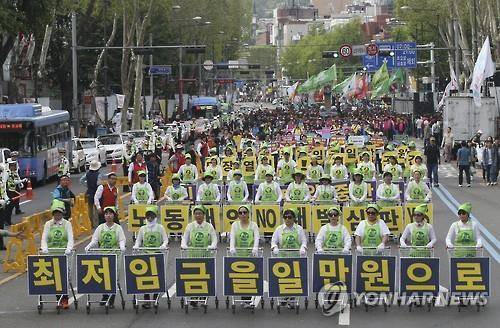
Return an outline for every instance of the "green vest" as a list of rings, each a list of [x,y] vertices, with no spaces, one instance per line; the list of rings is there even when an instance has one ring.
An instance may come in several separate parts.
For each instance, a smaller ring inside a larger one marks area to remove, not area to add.
[[[472,226],[460,229],[457,224],[458,231],[455,238],[455,245],[458,246],[475,246],[476,242]]]
[[[376,247],[382,242],[382,238],[380,228],[378,221],[374,224],[372,225],[366,221],[364,233],[362,241],[362,246],[365,247]]]
[[[426,246],[430,241],[429,232],[429,228],[427,223],[423,223],[425,224],[421,227],[417,227],[416,223],[411,233],[411,245],[414,246]]]
[[[170,186],[167,188],[168,192],[168,196],[173,200],[177,200],[179,199],[184,195],[183,190],[181,186],[178,187],[180,188],[175,188],[172,186]]]
[[[298,249],[300,246],[298,230],[295,224],[294,225],[291,231],[284,231],[283,229],[281,236],[281,243],[280,248],[285,249]]]
[[[400,173],[398,169],[397,164],[393,165],[391,164],[387,165],[389,166],[387,171],[393,174],[393,178],[397,179],[401,176],[399,176]]]
[[[192,169],[190,168],[184,168],[182,172],[182,181],[185,182],[191,182],[194,180],[195,176],[195,175]]]
[[[148,201],[149,197],[149,195],[148,188],[139,184],[136,188],[136,198],[138,201],[146,203]]]
[[[422,200],[425,198],[424,189],[421,185],[424,182],[421,182],[417,184],[416,183],[411,185],[413,186],[412,189],[410,191],[410,198],[413,200]]]
[[[325,235],[324,244],[324,248],[330,248],[328,249],[338,248],[342,248],[345,246],[344,245],[341,226],[340,224],[335,227],[332,227],[329,223],[325,226],[327,226],[327,231]]]
[[[190,235],[189,245],[190,247],[199,248],[204,248],[208,247],[211,243],[211,236],[210,231],[207,226],[203,224],[201,227],[196,226],[191,230]]]
[[[162,236],[160,230],[160,229],[157,224],[153,230],[154,231],[145,231],[143,238],[143,246],[146,247],[157,248],[161,246],[163,242]]]
[[[99,238],[99,248],[114,249],[118,248],[118,236],[117,225],[115,224],[111,230],[107,230],[105,229],[101,230]]]
[[[243,200],[245,192],[244,191],[244,186],[242,181],[239,182],[239,183],[233,180],[232,182],[231,180],[229,191],[231,197],[234,202],[240,202]]]
[[[220,178],[218,175],[218,168],[216,167],[214,168],[210,166],[206,169],[206,173],[208,173],[212,175],[215,181],[216,180]]]
[[[339,167],[331,167],[332,175],[334,178],[339,180],[344,178],[345,177],[345,173],[343,168]]]
[[[265,175],[266,177],[267,172],[272,172],[272,170],[270,166],[268,164],[265,168],[264,166],[259,167],[259,171],[257,173],[257,179],[260,180],[265,180]]]
[[[320,185],[317,187],[319,191],[318,198],[317,200],[322,201],[329,201],[333,200],[334,196],[334,188],[330,186],[326,186]]]
[[[383,191],[382,193],[384,197],[389,198],[395,196],[395,192],[392,185],[388,185],[384,183],[383,186]]]
[[[284,163],[281,168],[280,173],[280,179],[284,181],[290,181],[292,178],[292,168],[291,161],[289,162],[284,162]]]
[[[251,252],[250,248],[253,248],[254,240],[254,234],[252,229],[250,229],[250,225],[246,228],[242,227],[239,221],[236,222],[236,235],[234,236],[235,240],[235,248],[243,248],[236,251],[236,256],[246,257],[250,256]]]
[[[289,198],[294,201],[299,201],[304,200],[307,194],[305,194],[309,191],[306,184],[306,187],[304,187],[304,182],[299,185],[298,185],[294,182],[292,182],[291,185]]]
[[[363,197],[365,194],[366,185],[363,183],[359,184],[361,185],[354,184],[352,193],[354,197],[359,198]]]
[[[68,237],[67,232],[64,226],[60,226],[52,225],[50,228],[48,235],[47,245],[49,249],[52,248],[66,248],[68,241]]]
[[[312,166],[309,172],[310,178],[315,181],[318,181],[321,176],[321,173],[320,166],[314,166],[313,168]]]
[[[261,201],[266,202],[274,202],[278,200],[278,196],[275,191],[274,185],[273,183],[269,184],[268,183],[264,183],[263,188],[263,192],[261,197]]]
[[[369,163],[366,163],[362,162],[361,164],[360,162],[359,168],[361,172],[363,175],[364,179],[371,179],[373,176],[373,172],[369,166],[368,167]]]
[[[215,201],[216,199],[216,192],[215,188],[217,188],[217,186],[213,184],[208,184],[210,185],[206,185],[206,187],[201,196],[201,200],[204,201]]]

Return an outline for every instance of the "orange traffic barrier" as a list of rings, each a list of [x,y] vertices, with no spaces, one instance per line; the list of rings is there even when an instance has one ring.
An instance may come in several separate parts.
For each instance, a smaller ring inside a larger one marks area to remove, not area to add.
[[[126,200],[130,197],[131,193],[126,193],[126,194],[119,196],[117,202],[118,210],[118,214],[119,218],[123,218],[127,217],[127,214],[128,206],[126,206],[126,204],[128,205],[128,201]]]
[[[15,232],[23,232],[25,239],[23,240],[16,238],[9,238],[6,247],[6,253],[3,264],[3,268],[4,272],[12,271],[21,272],[26,271],[26,256],[36,254],[36,249],[33,232],[29,225],[29,221],[26,221],[10,226],[10,231]]]
[[[111,171],[115,173],[117,172],[117,165],[115,159],[112,160]]]
[[[26,194],[26,198],[28,199],[32,199],[33,197],[33,190],[31,182],[31,179],[28,179],[27,183]]]

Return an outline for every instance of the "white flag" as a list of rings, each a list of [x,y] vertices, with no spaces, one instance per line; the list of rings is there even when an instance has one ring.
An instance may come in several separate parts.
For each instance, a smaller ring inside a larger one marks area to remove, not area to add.
[[[472,78],[472,82],[470,88],[473,93],[474,102],[477,107],[481,107],[481,87],[485,79],[492,76],[495,72],[495,63],[493,62],[491,54],[489,37],[487,37],[478,56],[475,64],[473,73]]]
[[[438,105],[438,108],[440,108],[444,105],[445,99],[449,96],[449,92],[452,90],[458,90],[458,80],[456,76],[456,74],[451,64],[451,61],[449,61],[450,65],[449,70],[450,68],[450,81],[446,86],[442,97],[441,100]]]

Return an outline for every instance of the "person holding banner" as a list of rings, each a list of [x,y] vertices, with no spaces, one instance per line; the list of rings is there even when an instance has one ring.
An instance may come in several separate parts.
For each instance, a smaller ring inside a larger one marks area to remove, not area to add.
[[[197,167],[193,164],[192,163],[192,158],[190,154],[186,154],[185,157],[185,164],[181,165],[178,172],[181,182],[187,184],[195,182],[198,178],[198,171]]]
[[[456,247],[471,247],[482,248],[482,241],[481,234],[478,227],[476,222],[475,222],[470,219],[470,215],[472,207],[470,203],[464,203],[458,207],[458,216],[459,220],[453,223],[450,227],[448,233],[446,237],[446,246],[448,249],[452,249]],[[466,253],[463,254],[467,255]]]
[[[330,171],[330,175],[333,181],[340,180],[348,180],[349,178],[349,173],[347,168],[343,163],[343,157],[341,156],[335,156],[334,159],[334,165],[331,166]]]
[[[314,195],[311,198],[312,201],[327,202],[335,202],[337,198],[336,189],[330,184],[331,182],[331,178],[328,174],[323,174],[320,179],[320,184],[316,186],[316,190]]]
[[[290,149],[286,147],[283,151],[283,156],[284,158],[279,160],[277,166],[278,175],[279,179],[282,184],[286,184],[292,181],[293,179],[292,175],[297,165],[295,161],[294,160],[290,158]]]
[[[205,172],[211,174],[214,180],[222,180],[222,169],[220,165],[218,163],[218,158],[217,156],[213,156],[210,161],[210,165],[205,169]]]
[[[375,165],[374,163],[370,161],[370,154],[367,150],[361,153],[362,162],[361,160],[361,162],[357,164],[357,169],[359,169],[363,176],[364,181],[365,180],[376,180],[376,170]]]
[[[230,181],[228,185],[226,199],[227,197],[228,202],[245,202],[248,200],[249,194],[248,186],[244,180],[242,180],[242,172],[238,170],[233,173],[233,180]]]
[[[357,226],[354,234],[356,245],[356,249],[359,253],[363,253],[363,248],[376,248],[378,252],[382,252],[384,250],[388,240],[390,232],[385,222],[377,216],[380,211],[380,207],[374,203],[367,204],[366,211],[367,219],[362,220]]]
[[[319,180],[322,176],[324,172],[324,170],[322,166],[318,164],[318,157],[313,155],[311,158],[311,162],[307,169],[306,178],[307,179],[316,182],[320,181]]]
[[[110,249],[115,250],[119,248],[121,252],[125,252],[126,248],[126,241],[124,232],[120,224],[114,223],[118,214],[115,207],[109,206],[104,209],[104,213],[105,223],[100,224],[93,233],[90,243],[85,247],[85,251],[88,252],[97,246],[101,249]],[[109,297],[109,307],[114,308],[115,295],[104,294],[99,305],[104,306]]]
[[[407,225],[404,230],[400,238],[400,246],[404,248],[409,246],[416,247],[423,247],[427,248],[432,249],[437,241],[435,232],[431,224],[426,222],[427,218],[427,213],[428,209],[426,204],[422,204],[415,207],[413,214],[413,222]],[[416,250],[415,252],[410,252],[410,255],[416,255],[421,256],[425,255],[429,257],[430,253]],[[409,238],[410,245],[406,244]]]
[[[273,167],[269,164],[269,158],[263,154],[260,158],[260,162],[257,166],[255,174],[255,180],[260,181],[266,180],[265,179],[266,173],[268,172],[272,172],[274,176],[275,171]]]
[[[400,199],[400,191],[398,185],[391,182],[393,177],[391,171],[387,171],[383,173],[383,183],[379,184],[376,192],[377,202],[381,207],[388,206],[394,206]]]
[[[305,202],[310,199],[310,193],[308,185],[304,181],[305,177],[303,173],[300,169],[296,169],[292,176],[294,180],[288,186],[286,194],[286,201],[296,201]]]
[[[365,205],[367,197],[368,191],[368,187],[367,183],[363,181],[363,175],[359,169],[354,169],[352,173],[352,178],[354,180],[350,182],[349,187],[349,191],[350,205],[352,206],[361,205]]]
[[[383,167],[383,171],[386,172],[390,172],[392,175],[394,179],[402,179],[403,175],[403,171],[401,165],[397,164],[397,159],[395,155],[390,155],[389,158],[389,163],[388,163]]]
[[[260,183],[255,196],[255,203],[265,202],[280,203],[282,199],[282,192],[280,186],[277,182],[273,180],[274,176],[272,172],[266,172],[266,179],[264,182]]]
[[[315,244],[317,252],[322,252],[326,249],[342,249],[342,253],[349,253],[351,248],[352,239],[346,227],[339,222],[339,217],[341,213],[341,208],[337,205],[336,205],[329,208],[327,212],[329,222],[321,227],[316,237]]]
[[[139,181],[133,185],[132,189],[131,198],[131,203],[136,204],[151,204],[154,200],[154,193],[152,188],[150,184],[146,180],[147,175],[146,171],[138,171]]]
[[[416,170],[412,172],[413,180],[409,181],[409,182],[405,191],[405,198],[407,202],[424,202],[429,203],[431,200],[432,194],[430,189],[425,182],[421,181],[421,171]]]
[[[296,209],[286,209],[283,213],[283,217],[285,223],[277,227],[272,236],[271,247],[272,252],[277,255],[280,253],[280,249],[287,250],[295,250],[299,249],[300,256],[305,256],[307,253],[307,238],[302,227],[296,223],[298,212]]]
[[[65,249],[63,254],[68,255],[73,251],[74,243],[72,224],[67,220],[63,218],[65,211],[65,206],[64,202],[57,200],[53,200],[51,208],[52,215],[52,219],[45,223],[41,238],[41,254],[48,254],[50,249]],[[61,304],[63,309],[69,309],[68,299],[68,295],[56,295],[57,299],[61,298]]]
[[[158,201],[164,200],[171,201],[182,201],[186,200],[189,196],[186,188],[180,184],[181,180],[179,176],[179,174],[173,174],[171,178],[172,185],[167,187],[165,191],[164,197]]]
[[[213,250],[217,249],[218,238],[214,228],[212,224],[205,221],[206,210],[205,206],[201,205],[196,205],[193,209],[193,215],[194,221],[187,225],[181,240],[181,249],[198,248],[205,248],[208,250]]]
[[[245,256],[250,256],[250,247],[252,256],[257,256],[260,238],[259,229],[256,223],[250,220],[250,207],[247,205],[241,205],[238,209],[238,220],[234,221],[231,226],[230,237],[230,248],[229,250],[232,255]]]
[[[197,192],[197,196],[196,201],[214,202],[219,202],[221,197],[219,187],[217,184],[213,183],[214,176],[209,172],[204,173],[204,182],[199,187]]]
[[[139,232],[138,230],[137,238],[133,247],[134,250],[138,250],[142,247],[147,248],[156,248],[160,250],[166,250],[168,245],[168,237],[166,233],[165,229],[162,224],[157,222],[158,208],[155,206],[150,206],[146,208],[146,224],[140,227]],[[148,309],[151,307],[151,303],[147,302],[142,305],[143,308]],[[144,298],[146,300],[150,300],[150,295],[145,293]],[[152,299],[156,299],[158,295],[154,294]]]

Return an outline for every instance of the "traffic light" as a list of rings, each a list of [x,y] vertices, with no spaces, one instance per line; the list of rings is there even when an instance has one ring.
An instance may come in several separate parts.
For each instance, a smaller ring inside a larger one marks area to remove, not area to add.
[[[323,51],[322,56],[322,58],[338,58],[339,56],[339,55],[338,51]]]
[[[205,52],[205,47],[187,47],[189,48],[185,48],[186,53],[189,54],[204,54]]]
[[[249,64],[248,67],[250,69],[260,69],[261,65],[259,64]]]

